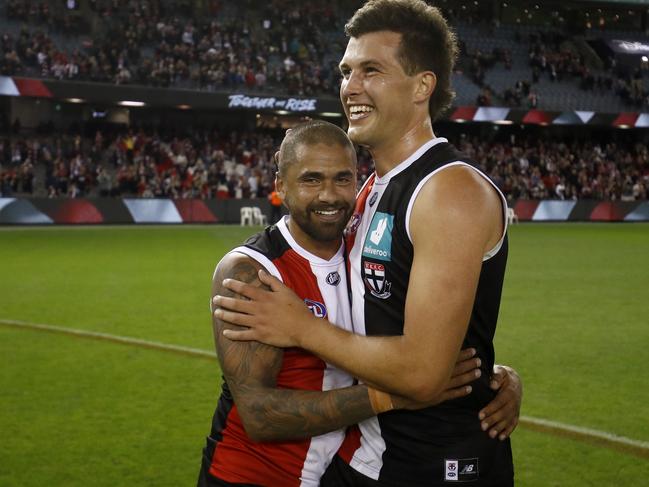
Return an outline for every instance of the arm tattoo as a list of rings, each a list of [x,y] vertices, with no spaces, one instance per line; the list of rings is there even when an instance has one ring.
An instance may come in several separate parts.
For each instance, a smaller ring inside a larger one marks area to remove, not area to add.
[[[214,334],[218,356],[224,376],[233,396],[248,435],[255,441],[273,441],[306,438],[338,429],[359,422],[374,415],[369,399],[366,386],[360,385],[323,392],[276,388],[276,380],[283,361],[283,350],[257,342],[233,342],[222,336],[223,329],[237,327],[213,317]],[[213,281],[212,294],[241,297],[221,285],[224,278],[231,278],[263,287],[256,274],[261,267],[257,262],[242,254],[230,254],[219,265]]]

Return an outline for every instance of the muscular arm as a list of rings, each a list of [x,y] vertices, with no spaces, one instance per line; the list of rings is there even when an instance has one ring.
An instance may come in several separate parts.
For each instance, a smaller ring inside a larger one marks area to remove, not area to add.
[[[271,441],[304,438],[321,434],[358,422],[374,415],[368,396],[367,387],[361,385],[324,392],[276,388],[276,379],[282,363],[283,353],[281,349],[255,342],[235,342],[224,338],[221,332],[225,328],[238,328],[213,317],[213,326],[217,352],[223,373],[230,389],[247,433],[255,441]],[[257,277],[257,272],[261,267],[256,261],[242,254],[229,254],[219,264],[212,284],[212,294],[235,296],[222,286],[223,279],[227,277],[243,281],[256,286],[262,286]]]
[[[468,326],[484,254],[497,243],[502,231],[502,210],[498,195],[482,177],[465,167],[445,169],[425,184],[416,200],[411,214],[410,229],[414,252],[406,301],[403,336],[381,337],[342,336],[330,327],[318,327],[319,333],[305,334],[300,345],[320,355],[326,360],[344,368],[367,383],[423,402],[436,395],[445,387]]]
[[[489,183],[471,169],[464,167],[454,167],[443,170],[424,185],[413,207],[410,224],[414,255],[405,309],[404,335],[389,337],[366,337],[352,334],[317,320],[300,309],[279,328],[271,317],[270,302],[256,302],[261,296],[245,292],[263,312],[260,320],[255,309],[233,300],[219,301],[219,305],[241,313],[219,310],[219,316],[227,320],[255,328],[238,334],[237,339],[256,339],[282,346],[299,346],[311,351],[327,361],[349,372],[369,385],[420,401],[428,401],[444,388],[468,326],[484,254],[496,244],[502,232],[502,211],[500,199]],[[279,310],[282,301],[294,298],[278,292],[271,306]],[[226,284],[243,292],[240,285]]]

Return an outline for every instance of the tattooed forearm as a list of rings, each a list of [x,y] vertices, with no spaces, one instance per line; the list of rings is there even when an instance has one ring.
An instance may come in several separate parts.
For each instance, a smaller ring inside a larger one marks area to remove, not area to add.
[[[325,392],[315,391],[301,391],[285,389],[263,389],[251,387],[241,390],[242,404],[238,407],[249,436],[256,441],[273,441],[305,438],[322,434],[357,423],[374,415],[369,399],[366,386],[359,385]]]
[[[276,379],[282,365],[283,350],[256,342],[233,342],[222,336],[223,329],[236,326],[213,318],[215,341],[221,367],[248,435],[255,441],[275,441],[310,437],[351,425],[374,415],[365,386],[356,386],[324,392],[283,389],[276,388]],[[262,287],[257,274],[261,267],[257,262],[242,254],[229,254],[219,265],[213,282],[212,295],[234,296],[232,292],[222,286],[223,279],[232,278]]]

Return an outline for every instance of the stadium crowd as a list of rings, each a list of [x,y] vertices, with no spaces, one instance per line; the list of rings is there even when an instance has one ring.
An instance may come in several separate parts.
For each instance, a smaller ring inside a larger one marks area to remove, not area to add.
[[[343,49],[342,25],[357,2],[334,1],[297,3],[289,0],[271,0],[263,3],[252,0],[238,3],[213,0],[205,2],[206,16],[197,16],[188,2],[171,3],[160,0],[93,0],[85,15],[51,7],[45,2],[12,0],[6,3],[5,15],[8,20],[25,22],[18,33],[5,32],[0,39],[0,74],[42,77],[208,90],[237,89],[261,92],[270,91],[307,96],[327,94],[335,96],[338,83],[337,56]],[[485,83],[485,73],[491,69],[511,70],[513,53],[508,48],[494,48],[492,52],[469,50],[462,44],[460,64],[471,80],[484,90],[476,104],[538,107],[542,101],[533,86],[542,78],[553,80],[573,80],[576,88],[598,92],[613,92],[631,106],[649,107],[649,76],[645,69],[622,73],[610,59],[604,59],[609,69],[596,75],[583,55],[565,47],[566,35],[556,31],[539,30],[524,37],[516,32],[511,42],[529,46],[530,77],[499,93]],[[472,25],[491,21],[474,16],[475,12],[453,9],[452,5],[445,11],[452,21]],[[92,37],[79,34],[85,30],[92,30]],[[63,43],[60,33],[68,36]]]
[[[108,82],[119,84],[140,84],[165,87],[170,86],[211,90],[222,88],[283,91],[296,95],[335,94],[338,78],[336,64],[329,53],[342,50],[328,36],[338,28],[336,23],[341,17],[335,13],[335,2],[299,6],[286,0],[270,0],[256,16],[245,16],[238,12],[223,14],[219,2],[211,2],[209,9],[212,14],[207,18],[194,18],[181,7],[167,13],[162,1],[135,2],[118,0],[114,2],[93,2],[93,8],[97,35],[93,39],[78,37],[77,43],[66,49],[57,44],[47,30],[24,25],[16,36],[6,32],[0,39],[0,75],[28,75],[59,79],[73,79]],[[8,18],[29,18],[38,25],[41,14],[29,15],[30,7],[8,8]],[[48,18],[42,18],[45,27],[50,24]]]
[[[476,100],[476,105],[481,106],[504,105],[514,107],[538,108],[540,103],[539,93],[534,87],[540,80],[545,79],[552,82],[563,81],[572,81],[577,89],[594,94],[613,93],[621,98],[627,105],[642,109],[649,109],[649,63],[644,63],[634,69],[618,67],[613,57],[607,57],[601,61],[607,68],[598,70],[589,65],[584,56],[569,45],[567,36],[558,32],[540,30],[530,34],[528,38],[522,38],[517,32],[512,42],[528,44],[529,68],[529,77],[517,80],[513,85],[500,92],[494,89],[485,81],[486,73],[491,69],[512,70],[512,55],[509,49],[495,48],[489,54],[479,49],[469,50],[464,47],[461,60],[467,60],[464,64],[469,78],[482,89]]]
[[[298,2],[283,0],[229,2],[218,0],[202,1],[204,16],[197,16],[190,1],[172,2],[161,0],[91,0],[83,10],[75,0],[57,4],[28,0],[7,0],[0,22],[20,22],[20,29],[8,29],[0,35],[0,75],[18,75],[211,90],[226,89],[279,92],[297,95],[338,94],[337,60],[345,41],[341,34],[344,21],[360,1]],[[264,196],[272,189],[274,169],[271,157],[280,137],[268,132],[197,132],[181,137],[135,129],[113,137],[98,132],[94,139],[64,136],[0,138],[0,193],[4,195],[19,193],[74,197],[91,195],[190,198],[234,198]],[[480,164],[510,198],[609,199],[646,199],[649,186],[649,158],[646,145],[620,146],[613,144],[543,142],[532,138],[505,144],[466,137],[454,141]],[[630,104],[649,107],[646,68],[621,75],[612,59],[604,60],[609,69],[606,74],[594,74],[584,57],[565,47],[566,36],[558,31],[536,31],[524,37],[515,32],[512,42],[528,46],[530,78],[517,81],[502,93],[495,93],[485,82],[485,73],[491,69],[512,69],[512,50],[499,47],[490,52],[468,49],[460,38],[461,56],[458,65],[481,89],[475,104],[543,107],[535,85],[542,79],[553,81],[571,79],[583,90],[613,91]],[[446,13],[453,22],[473,26],[492,22],[469,10],[455,9],[450,1]],[[359,171],[361,182],[372,169],[369,154],[359,152]]]
[[[0,139],[0,193],[4,195],[37,193],[51,197],[114,196],[189,198],[235,198],[264,197],[272,191],[275,168],[272,157],[280,141],[281,134],[266,132],[233,132],[207,131],[186,136],[162,135],[141,130],[133,130],[108,138],[98,131],[94,139],[84,139],[78,136],[45,138],[36,137]],[[486,142],[476,137],[463,136],[451,141],[476,161],[510,199],[587,199],[629,201],[647,199],[649,190],[649,149],[642,143],[628,146],[612,143],[601,144],[590,142],[550,142],[532,138],[501,142]],[[359,179],[361,184],[372,171],[371,157],[362,149],[359,153]],[[35,184],[35,175],[39,166],[43,175],[39,184]]]

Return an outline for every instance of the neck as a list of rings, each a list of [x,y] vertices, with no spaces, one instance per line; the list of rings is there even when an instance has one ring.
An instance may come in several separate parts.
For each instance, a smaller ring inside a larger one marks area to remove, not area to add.
[[[376,172],[379,177],[383,176],[391,170],[409,157],[424,144],[435,137],[429,117],[423,122],[418,124],[409,130],[403,133],[399,138],[388,141],[369,148],[375,164]]]
[[[342,242],[341,238],[334,240],[317,240],[306,234],[289,216],[287,224],[289,232],[300,247],[314,255],[325,260],[329,260],[335,256],[339,249]]]

